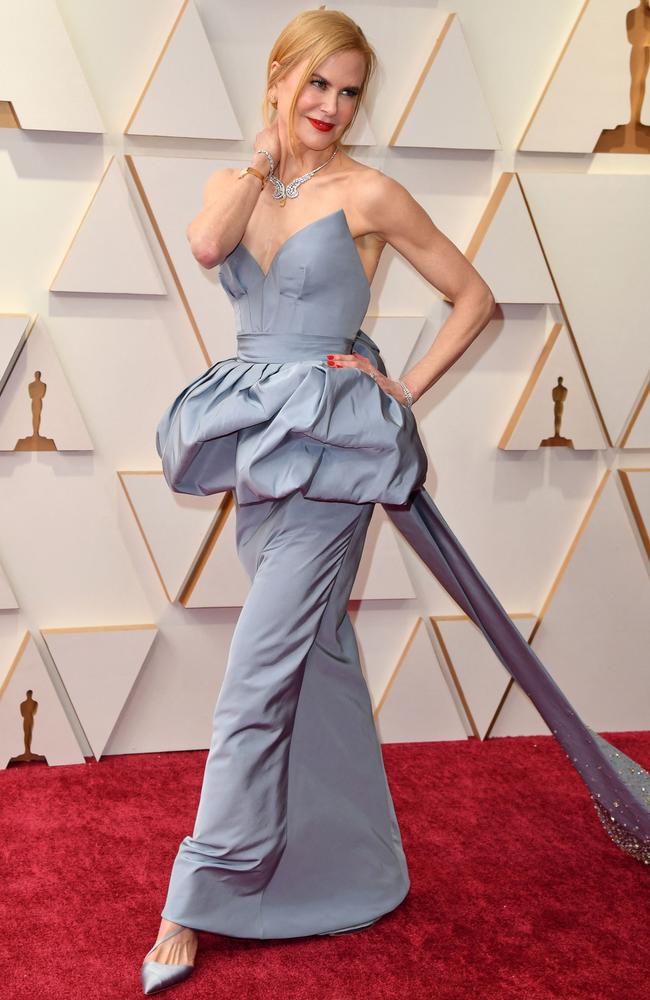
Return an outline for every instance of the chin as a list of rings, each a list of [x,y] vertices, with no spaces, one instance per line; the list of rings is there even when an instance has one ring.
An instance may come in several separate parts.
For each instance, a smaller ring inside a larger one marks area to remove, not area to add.
[[[316,117],[314,116],[305,116],[305,129],[312,137],[319,138],[321,137],[329,142],[334,141],[339,133],[339,127],[337,126],[331,130],[326,132],[321,132],[314,128],[307,119],[307,117]]]

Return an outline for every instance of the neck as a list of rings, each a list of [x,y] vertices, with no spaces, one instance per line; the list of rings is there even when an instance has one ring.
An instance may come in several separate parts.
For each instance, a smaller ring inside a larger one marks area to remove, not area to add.
[[[335,142],[324,149],[316,150],[311,149],[294,136],[295,155],[292,155],[289,145],[288,137],[284,123],[279,122],[280,148],[280,156],[274,171],[276,177],[286,182],[304,174],[326,163],[332,156],[335,150]]]

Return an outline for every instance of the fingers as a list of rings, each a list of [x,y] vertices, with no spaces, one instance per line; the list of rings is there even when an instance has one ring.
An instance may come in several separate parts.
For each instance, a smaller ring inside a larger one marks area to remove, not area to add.
[[[334,367],[339,367],[348,366],[361,368],[367,371],[372,370],[370,362],[362,355],[353,352],[352,354],[331,354],[327,355],[327,365]]]
[[[365,372],[372,377],[376,384],[381,388],[385,388],[389,380],[376,368],[372,364],[369,359],[362,355],[354,352],[351,354],[329,354],[326,358],[328,366],[335,367],[352,367],[357,368]],[[400,394],[403,392],[400,387]]]

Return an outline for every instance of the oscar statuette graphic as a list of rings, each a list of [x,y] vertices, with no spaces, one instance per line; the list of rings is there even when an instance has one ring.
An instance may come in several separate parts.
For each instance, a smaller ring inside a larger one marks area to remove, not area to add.
[[[547,446],[567,447],[574,448],[573,443],[571,439],[561,436],[560,429],[565,401],[568,393],[568,389],[563,383],[563,376],[558,376],[557,383],[553,388],[552,393],[552,397],[554,404],[554,436],[544,439],[540,443],[540,447]]]
[[[650,125],[641,123],[641,114],[644,100],[650,53],[650,0],[639,0],[638,6],[626,13],[626,28],[628,40],[631,46],[630,61],[630,120],[611,129],[603,130],[594,148],[593,152],[650,153]]]
[[[9,759],[9,764],[27,762],[46,762],[46,757],[43,755],[32,753],[31,747],[34,725],[34,718],[38,708],[38,702],[33,699],[33,692],[30,688],[26,693],[27,697],[24,701],[20,703],[20,710],[23,721],[24,752]]]
[[[56,451],[57,447],[53,439],[41,436],[39,432],[43,405],[43,399],[47,390],[47,385],[41,379],[41,371],[34,371],[35,379],[28,385],[28,390],[31,401],[32,419],[32,426],[33,432],[31,436],[19,439],[14,447],[14,451]]]

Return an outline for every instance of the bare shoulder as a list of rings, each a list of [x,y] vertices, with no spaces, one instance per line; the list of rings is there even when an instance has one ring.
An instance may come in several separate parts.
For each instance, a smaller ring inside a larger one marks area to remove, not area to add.
[[[379,170],[348,157],[348,168],[347,175],[349,216],[353,221],[353,227],[357,234],[355,238],[360,246],[373,251],[378,260],[386,241],[377,222],[377,217],[372,205],[387,195],[381,193],[384,181],[390,180]]]
[[[432,236],[436,228],[433,221],[425,210],[401,183],[376,168],[364,168],[364,172],[355,177],[357,202],[358,208],[368,232],[374,235],[377,239],[394,246],[401,236],[416,229],[420,230],[423,238]]]
[[[436,225],[426,210],[401,183],[376,169],[368,168],[365,173],[351,179],[355,182],[354,199],[359,223],[363,226],[362,232],[366,233],[361,242],[376,248],[389,244],[402,256],[413,265],[420,274],[453,302],[464,289],[472,286],[487,298],[492,297],[490,289],[463,253]]]

